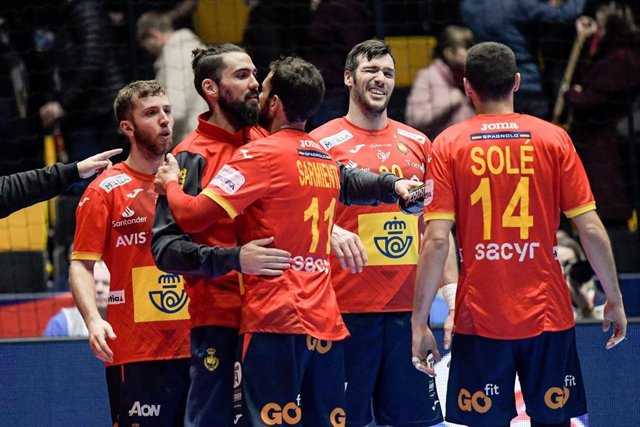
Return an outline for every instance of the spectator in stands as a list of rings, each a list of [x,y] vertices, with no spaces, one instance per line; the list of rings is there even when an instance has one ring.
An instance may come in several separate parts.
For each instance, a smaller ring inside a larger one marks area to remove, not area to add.
[[[418,71],[409,95],[407,99],[406,114],[407,124],[421,130],[432,140],[443,130],[453,124],[474,116],[475,112],[470,100],[465,94],[463,85],[464,67],[467,51],[473,44],[473,34],[468,28],[452,25],[445,27],[438,41],[434,54],[435,60],[431,65]]]
[[[325,84],[325,95],[322,103],[318,111],[307,123],[307,129],[313,129],[324,124],[330,120],[346,115],[349,101],[349,97],[344,82],[344,61],[352,46],[373,37],[372,18],[363,3],[355,0],[312,0],[313,17],[308,30],[309,46],[306,58],[321,71]]]
[[[576,22],[577,31],[592,37],[585,42],[584,61],[578,64],[572,87],[565,95],[567,106],[572,110],[571,135],[589,178],[594,195],[598,201],[598,211],[605,225],[624,225],[631,215],[632,209],[625,186],[625,177],[616,129],[617,122],[625,117],[629,108],[629,104],[640,87],[640,56],[638,52],[639,31],[630,8],[622,2],[608,2],[601,5],[597,10],[595,19],[585,16],[579,18]]]
[[[70,308],[64,308],[49,321],[44,332],[44,336],[52,337],[73,336],[79,336],[88,337],[88,331],[78,308],[74,306]],[[95,263],[93,272],[96,288],[96,304],[101,317],[106,320],[106,312],[109,295],[110,279],[110,273],[103,260]]]
[[[535,26],[541,23],[558,24],[570,24],[582,13],[586,0],[568,0],[561,2],[554,0],[548,2],[536,0],[461,0],[460,12],[463,23],[472,29],[477,42],[493,41],[503,43],[510,47],[515,53],[521,80],[520,88],[515,95],[515,111],[532,115],[545,119],[550,116],[550,99],[544,91],[540,67],[537,58],[536,47],[537,41],[534,36]]]
[[[557,258],[563,270],[571,295],[575,319],[598,319],[602,320],[604,315],[604,306],[606,302],[606,295],[595,285],[593,269],[587,261],[583,250],[579,243],[563,231],[558,231],[557,235],[558,243],[558,249]]]
[[[179,142],[192,130],[197,127],[199,114],[207,110],[207,106],[203,99],[198,95],[193,83],[194,77],[191,65],[191,54],[194,49],[204,47],[202,42],[192,30],[185,28],[174,30],[170,16],[156,12],[147,12],[140,17],[137,22],[137,39],[142,48],[146,50],[150,55],[157,58],[154,64],[155,80],[165,87],[167,94],[172,106],[172,114],[175,120],[174,129],[174,141]]]
[[[45,129],[53,129],[60,126],[70,160],[79,160],[91,154],[114,146],[114,140],[118,140],[115,132],[116,126],[112,112],[112,102],[117,92],[125,83],[120,63],[115,55],[112,30],[103,3],[98,0],[70,0],[58,2],[62,14],[56,25],[54,49],[58,82],[53,82],[53,100],[46,103],[40,108],[40,118]]]
[[[122,149],[118,148],[94,155],[82,161],[69,164],[60,163],[40,169],[33,170],[0,177],[0,218],[3,218],[20,209],[51,198],[65,190],[68,186],[82,178],[88,178],[110,166],[109,158],[122,152]]]

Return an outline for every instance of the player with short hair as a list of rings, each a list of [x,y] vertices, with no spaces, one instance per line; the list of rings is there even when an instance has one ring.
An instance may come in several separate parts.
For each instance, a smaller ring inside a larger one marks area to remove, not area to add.
[[[345,366],[348,425],[365,426],[372,421],[372,408],[377,424],[427,426],[442,422],[442,413],[437,404],[438,398],[434,381],[416,371],[410,363],[411,345],[411,315],[415,274],[422,227],[418,217],[399,213],[396,207],[388,205],[372,206],[351,206],[337,205],[332,242],[336,256],[332,257],[332,277],[340,310],[352,336],[345,342]],[[346,116],[331,121],[311,132],[311,136],[319,141],[334,158],[350,166],[365,167],[375,172],[391,172],[401,177],[424,182],[431,142],[422,132],[387,117],[387,107],[395,85],[395,60],[389,46],[383,41],[369,40],[353,46],[346,60],[344,77],[349,93],[349,109]],[[455,254],[452,250],[452,268],[448,272],[447,283],[455,283],[457,279]],[[449,312],[448,330],[452,329],[453,311]]]
[[[154,81],[134,81],[120,90],[113,105],[121,130],[131,142],[131,150],[127,159],[104,172],[91,183],[81,198],[76,213],[77,223],[70,269],[70,281],[75,302],[83,317],[89,332],[89,344],[96,357],[106,362],[107,383],[113,423],[121,426],[142,425],[167,426],[181,425],[189,383],[189,326],[188,299],[180,276],[160,271],[154,263],[149,244],[157,194],[153,187],[154,174],[172,143],[172,124],[171,107],[163,87]],[[96,303],[96,293],[93,272],[94,264],[102,258],[112,274],[106,320],[101,319]]]
[[[461,276],[456,302],[455,324],[447,396],[446,419],[452,422],[476,426],[507,426],[516,413],[513,389],[517,372],[532,426],[569,426],[571,417],[587,413],[586,398],[576,347],[575,326],[570,294],[557,259],[557,232],[561,210],[576,225],[587,256],[601,282],[607,296],[603,325],[606,330],[614,322],[613,334],[605,347],[609,349],[625,338],[627,324],[610,244],[604,228],[595,210],[595,203],[585,172],[569,137],[563,129],[532,116],[513,113],[513,94],[521,82],[513,52],[504,44],[485,42],[470,48],[466,62],[465,91],[476,107],[477,116],[448,128],[434,140],[431,166],[427,171],[427,184],[433,186],[432,194],[425,201],[426,236],[418,265],[413,326],[413,353],[417,369],[433,375],[433,369],[425,365],[426,351],[432,351],[437,361],[440,357],[434,338],[427,324],[429,309],[441,277],[448,246],[448,234],[455,221],[462,261]]]
[[[190,298],[191,330],[191,386],[186,407],[185,426],[233,426],[233,400],[234,366],[240,320],[240,271],[249,274],[280,275],[282,270],[289,267],[289,252],[267,247],[273,240],[271,236],[236,247],[236,227],[232,219],[223,217],[198,232],[187,235],[174,220],[165,197],[161,196],[158,200],[151,244],[154,257],[159,267],[166,271],[185,275],[185,288]],[[258,116],[258,83],[255,77],[256,69],[251,59],[243,49],[233,44],[221,44],[195,50],[192,63],[196,90],[207,103],[210,111],[199,115],[198,125],[173,151],[180,168],[182,189],[188,194],[197,195],[207,186],[216,173],[231,157],[234,151],[248,142],[269,135],[265,130],[256,125]]]

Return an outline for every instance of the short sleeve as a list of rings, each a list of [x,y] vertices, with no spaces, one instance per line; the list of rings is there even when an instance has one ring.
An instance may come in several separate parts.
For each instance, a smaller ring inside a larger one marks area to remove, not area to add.
[[[108,229],[111,223],[111,215],[106,203],[102,195],[90,187],[82,196],[76,211],[76,229],[74,239],[74,244],[72,258],[75,260],[92,260],[97,261],[102,257],[106,244]]]
[[[585,170],[569,136],[563,131],[563,143],[561,146],[561,175],[560,179],[561,193],[561,209],[569,219],[591,210],[595,210],[595,202],[593,197]]]
[[[453,172],[451,168],[452,163],[451,158],[451,144],[447,143],[446,139],[439,135],[431,146],[431,153],[427,158],[427,166],[425,186],[425,213],[424,220],[446,219],[451,220],[455,220],[455,193],[453,183]]]

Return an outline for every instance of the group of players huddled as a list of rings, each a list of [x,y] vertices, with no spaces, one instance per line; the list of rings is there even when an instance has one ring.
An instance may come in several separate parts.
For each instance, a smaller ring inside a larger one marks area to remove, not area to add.
[[[512,386],[517,372],[534,426],[568,426],[570,418],[586,413],[586,399],[577,353],[570,295],[555,253],[560,210],[575,222],[588,257],[606,292],[605,325],[615,323],[608,348],[625,338],[626,320],[609,241],[597,214],[587,178],[569,137],[560,127],[513,111],[513,93],[521,82],[511,49],[493,42],[477,44],[468,51],[464,87],[478,115],[444,130],[432,143],[424,133],[387,117],[387,106],[395,86],[395,60],[386,42],[371,39],[355,45],[345,60],[344,81],[350,97],[348,113],[306,133],[306,123],[322,103],[324,84],[319,69],[301,58],[287,57],[274,61],[264,82],[258,82],[251,58],[242,48],[228,43],[195,50],[192,63],[195,87],[208,106],[192,132],[173,148],[171,105],[163,87],[154,81],[135,81],[122,88],[113,103],[120,129],[132,144],[127,159],[103,172],[89,186],[79,202],[70,276],[75,301],[87,325],[91,350],[105,363],[112,421],[119,426],[365,426],[372,422],[396,426],[430,426],[444,421],[432,366],[442,358],[427,321],[431,304],[440,287],[450,310],[445,325],[445,348],[453,348],[446,403],[446,421],[477,426],[507,426],[516,413]],[[92,273],[94,263],[102,259],[110,269],[112,279],[106,320],[97,311]],[[395,202],[424,183],[424,215],[414,216],[400,212]],[[455,222],[458,251],[451,233]]]

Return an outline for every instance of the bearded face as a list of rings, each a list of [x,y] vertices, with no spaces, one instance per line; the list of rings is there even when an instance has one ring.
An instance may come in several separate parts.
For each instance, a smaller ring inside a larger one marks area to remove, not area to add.
[[[258,124],[266,130],[270,130],[273,122],[273,118],[270,113],[268,106],[271,100],[271,95],[268,95],[265,99],[264,105],[262,102],[260,108],[258,120]]]
[[[222,87],[219,102],[220,109],[226,114],[228,118],[239,125],[239,127],[244,127],[250,125],[255,125],[258,121],[259,108],[257,102],[258,94],[258,90],[248,90],[241,98],[234,98],[233,93],[226,88]]]
[[[140,148],[154,156],[158,156],[166,154],[172,145],[172,135],[168,128],[159,131],[155,130],[146,129],[143,127],[136,126],[134,130],[134,136],[137,143]]]

